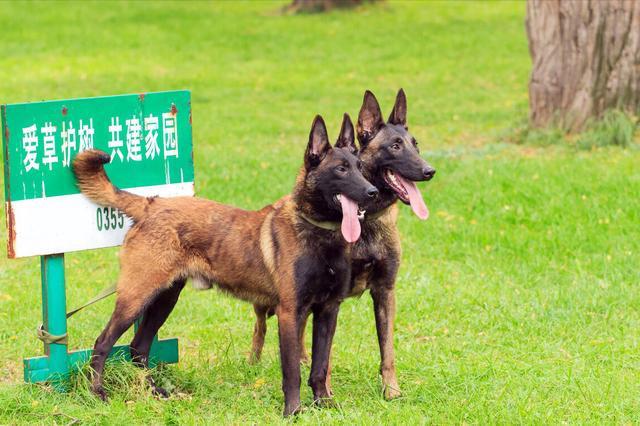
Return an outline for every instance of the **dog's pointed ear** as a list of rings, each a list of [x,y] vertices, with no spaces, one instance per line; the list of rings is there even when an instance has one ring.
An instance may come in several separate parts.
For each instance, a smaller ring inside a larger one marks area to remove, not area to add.
[[[359,113],[357,127],[357,134],[359,142],[363,146],[370,142],[384,125],[384,123],[379,104],[373,93],[367,90],[364,95],[363,103]]]
[[[407,105],[406,96],[402,88],[398,92],[396,98],[394,106],[389,117],[388,122],[395,125],[402,125],[406,130],[407,126],[407,122],[406,118],[407,114]]]
[[[350,116],[346,113],[344,113],[343,120],[339,136],[334,146],[338,148],[346,148],[353,154],[357,154],[357,148],[355,144],[355,140],[354,129]]]
[[[329,141],[325,123],[323,119],[319,114],[314,119],[309,136],[309,140],[305,155],[305,165],[308,170],[318,165],[326,155],[331,148]]]

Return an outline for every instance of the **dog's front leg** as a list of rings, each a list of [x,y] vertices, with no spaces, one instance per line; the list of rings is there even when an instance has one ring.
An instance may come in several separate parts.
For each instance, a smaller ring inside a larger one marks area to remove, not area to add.
[[[310,385],[313,391],[314,398],[314,402],[321,405],[332,405],[331,393],[328,384],[328,374],[331,352],[332,342],[335,332],[339,307],[339,303],[331,303],[317,308],[313,310],[313,328],[312,361],[311,370],[308,384]]]
[[[300,316],[294,307],[286,307],[281,304],[277,307],[279,341],[281,364],[283,379],[282,385],[285,401],[284,416],[288,416],[299,412],[301,408],[300,401],[300,389],[301,381],[299,339],[298,328],[300,320]]]
[[[395,301],[395,293],[392,286],[388,287],[380,285],[381,286],[373,286],[371,290],[371,295],[373,299],[376,325],[381,357],[380,372],[382,377],[384,397],[389,400],[401,396],[401,394],[396,375],[393,336],[396,306]]]

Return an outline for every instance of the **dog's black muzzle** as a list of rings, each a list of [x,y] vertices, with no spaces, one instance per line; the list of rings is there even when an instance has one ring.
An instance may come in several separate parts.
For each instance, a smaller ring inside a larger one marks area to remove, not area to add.
[[[434,176],[436,172],[437,171],[433,168],[429,166],[426,166],[422,171],[424,178],[424,180],[428,181],[432,179]]]

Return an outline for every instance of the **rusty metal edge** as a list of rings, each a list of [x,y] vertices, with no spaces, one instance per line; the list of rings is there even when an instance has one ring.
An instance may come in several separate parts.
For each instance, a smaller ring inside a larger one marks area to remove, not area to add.
[[[16,236],[15,233],[15,218],[11,203],[9,161],[9,139],[10,135],[6,117],[7,111],[7,105],[0,105],[1,112],[2,134],[4,157],[4,185],[5,195],[6,219],[8,232],[7,239],[7,254],[8,258],[16,258],[14,245]]]
[[[192,114],[192,104],[191,93],[189,90],[189,123],[191,135],[192,148],[191,153],[191,161],[193,169],[193,190],[194,196],[196,195],[195,182],[196,181],[195,176],[195,154],[194,156],[195,151],[195,147],[193,135]]]
[[[7,214],[6,212],[7,220],[8,233],[7,250],[7,254],[8,258],[12,259],[16,258],[15,250],[14,245],[16,237],[15,228],[15,217],[10,202],[7,202],[6,205]]]

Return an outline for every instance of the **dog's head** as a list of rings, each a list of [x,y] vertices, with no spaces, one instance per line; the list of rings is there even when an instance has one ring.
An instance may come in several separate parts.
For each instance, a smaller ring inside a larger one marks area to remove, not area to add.
[[[358,118],[357,133],[360,144],[360,158],[366,170],[366,175],[381,192],[380,203],[395,201],[396,197],[406,204],[410,204],[415,214],[422,219],[426,219],[429,213],[421,194],[417,188],[415,182],[429,180],[434,176],[435,170],[420,156],[417,141],[408,130],[407,121],[407,105],[405,93],[401,88],[397,95],[395,103],[388,120],[384,122],[378,101],[370,90],[365,92],[363,103]]]
[[[357,149],[354,139],[354,129],[350,117],[345,113],[340,134],[334,148],[329,142],[325,123],[321,116],[316,116],[313,122],[304,159],[304,193],[306,197],[306,202],[310,204],[317,216],[327,218],[335,218],[342,217],[342,234],[348,242],[355,242],[360,236],[359,211],[359,206],[363,205],[378,195],[378,189],[365,179],[360,169],[360,161],[356,155]]]

